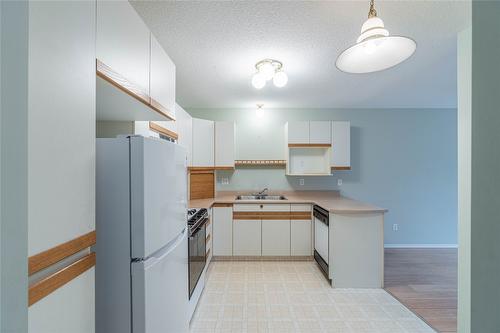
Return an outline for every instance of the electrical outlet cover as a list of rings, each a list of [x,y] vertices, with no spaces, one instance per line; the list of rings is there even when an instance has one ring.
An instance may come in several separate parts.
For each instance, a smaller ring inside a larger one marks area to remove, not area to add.
[[[342,186],[343,182],[342,179],[338,179],[337,182],[338,186]]]

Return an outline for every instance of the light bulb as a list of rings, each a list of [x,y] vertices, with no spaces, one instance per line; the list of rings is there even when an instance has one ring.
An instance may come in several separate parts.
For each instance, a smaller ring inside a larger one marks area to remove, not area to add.
[[[279,88],[283,87],[287,84],[288,80],[288,77],[286,73],[282,71],[280,71],[276,73],[273,79],[273,82],[275,86]]]
[[[269,62],[264,62],[259,68],[258,70],[264,77],[266,81],[269,80],[271,80],[275,74],[275,67]]]
[[[266,84],[266,80],[262,74],[263,73],[257,72],[259,73],[255,73],[252,78],[252,85],[257,89],[262,89]]]

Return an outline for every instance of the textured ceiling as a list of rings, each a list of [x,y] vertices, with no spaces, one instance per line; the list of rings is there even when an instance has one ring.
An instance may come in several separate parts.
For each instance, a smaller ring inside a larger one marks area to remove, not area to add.
[[[412,37],[417,43],[417,51],[410,59],[398,66],[382,72],[358,75],[342,73],[335,66],[335,59],[340,52],[355,42],[368,11],[368,1],[317,1],[313,2],[283,1],[196,1],[132,1],[134,6],[171,57],[177,66],[177,102],[185,108],[228,108],[251,107],[263,102],[267,108],[429,108],[456,107],[456,34],[467,26],[467,7],[465,1],[377,1],[376,6],[379,14],[391,34]],[[269,84],[260,91],[250,85],[255,63],[265,57],[281,60],[289,77],[288,85],[280,89]]]

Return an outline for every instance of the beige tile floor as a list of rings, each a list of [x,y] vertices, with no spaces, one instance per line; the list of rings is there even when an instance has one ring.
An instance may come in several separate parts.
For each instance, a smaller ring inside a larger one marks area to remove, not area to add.
[[[332,289],[314,262],[248,262],[214,262],[210,264],[206,286],[190,325],[191,333],[206,332],[297,332],[402,333],[435,332],[399,302],[382,289]]]

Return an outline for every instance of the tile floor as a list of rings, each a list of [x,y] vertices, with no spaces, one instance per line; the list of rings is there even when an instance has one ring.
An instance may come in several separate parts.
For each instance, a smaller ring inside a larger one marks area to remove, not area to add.
[[[209,267],[207,284],[191,323],[191,333],[206,332],[301,332],[398,333],[413,333],[434,332],[433,330],[395,299],[382,289],[332,289],[314,262],[262,262],[212,262]]]

